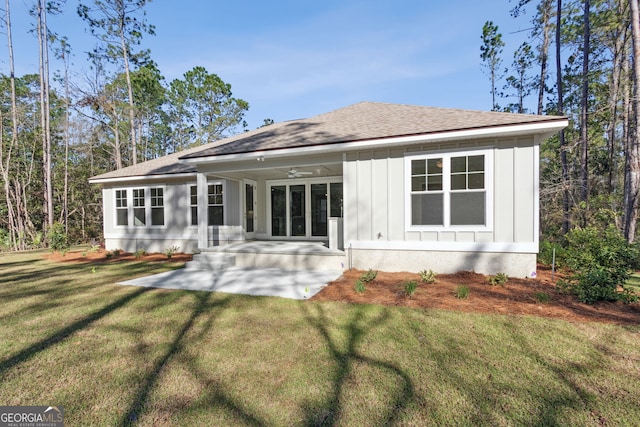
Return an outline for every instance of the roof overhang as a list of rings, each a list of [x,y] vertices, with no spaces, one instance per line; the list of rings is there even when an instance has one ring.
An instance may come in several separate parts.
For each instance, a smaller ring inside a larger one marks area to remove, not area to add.
[[[276,157],[281,158],[332,152],[344,152],[380,148],[390,146],[410,145],[482,138],[497,138],[514,137],[530,135],[537,135],[540,140],[546,139],[568,126],[569,122],[568,117],[541,122],[458,130],[408,136],[390,137],[356,141],[343,142],[267,150],[258,150],[250,152],[187,158],[181,158],[179,162],[189,164],[196,164],[239,161],[269,157]]]
[[[96,184],[119,183],[130,182],[135,183],[143,181],[145,182],[154,181],[165,181],[168,179],[185,178],[196,177],[198,173],[192,172],[188,173],[177,173],[169,174],[147,175],[129,176],[109,178],[90,178],[88,182],[91,184]]]

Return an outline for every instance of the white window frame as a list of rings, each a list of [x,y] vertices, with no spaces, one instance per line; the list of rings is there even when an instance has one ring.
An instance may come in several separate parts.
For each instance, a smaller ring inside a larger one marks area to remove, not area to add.
[[[494,153],[492,149],[484,149],[457,151],[442,151],[423,153],[413,153],[405,155],[404,171],[405,175],[405,231],[493,231],[493,211],[494,187],[493,180],[494,172],[493,163]],[[451,158],[484,155],[485,225],[451,225],[450,204],[450,195],[459,192],[465,192],[470,190],[451,190]],[[443,225],[412,225],[412,207],[411,202],[412,194],[417,193],[412,191],[412,174],[411,161],[417,160],[441,159],[443,163],[442,189],[443,199]]]
[[[227,196],[225,181],[208,181],[207,184],[206,206],[207,212],[207,227],[217,227],[224,226],[227,222],[227,213],[228,209]],[[223,209],[223,224],[209,225],[209,207],[212,206],[221,206],[217,204],[210,205],[208,199],[209,195],[208,191],[210,185],[220,185],[222,189],[222,203],[221,205]],[[198,213],[200,216],[201,212]]]
[[[149,229],[163,229],[167,227],[168,219],[168,213],[166,201],[167,199],[167,188],[163,185],[153,185],[139,186],[118,187],[113,189],[114,207],[114,227],[122,229],[124,228]],[[163,197],[164,225],[151,225],[152,221],[151,189],[162,189]],[[135,225],[134,209],[141,208],[133,206],[133,194],[135,190],[144,190],[144,195],[145,225]],[[117,208],[117,191],[126,191],[127,215],[128,222],[127,225],[117,225],[117,210],[122,208]]]
[[[198,200],[197,183],[190,184],[186,187],[188,187],[187,192],[187,197],[189,201],[189,227],[196,228],[198,227],[198,223],[193,224],[193,210],[194,206],[198,215],[196,218],[199,219],[198,204]],[[192,204],[191,196],[192,198],[191,192],[192,188],[195,188],[195,198],[196,196],[195,204]]]
[[[129,189],[125,188],[114,189],[113,196],[114,194],[114,226],[117,227],[123,228],[128,226],[130,222],[129,217],[129,208],[130,204],[129,199]],[[119,209],[126,212],[126,224],[118,224],[118,213]],[[118,197],[118,192],[125,192],[124,197]],[[124,202],[124,206],[118,206],[120,200]]]

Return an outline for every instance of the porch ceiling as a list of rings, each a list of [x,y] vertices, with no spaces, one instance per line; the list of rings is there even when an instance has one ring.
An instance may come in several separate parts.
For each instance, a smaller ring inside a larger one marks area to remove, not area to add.
[[[289,167],[283,166],[279,167],[252,169],[232,171],[226,171],[218,173],[214,172],[207,173],[206,175],[226,177],[234,179],[254,179],[277,180],[290,178],[290,171],[295,169],[297,178],[302,179],[308,179],[326,177],[342,176],[343,171],[341,162],[334,164],[310,165],[294,165]]]

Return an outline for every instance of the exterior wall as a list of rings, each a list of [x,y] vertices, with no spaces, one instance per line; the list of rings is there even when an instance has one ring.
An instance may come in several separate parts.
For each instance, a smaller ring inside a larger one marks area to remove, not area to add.
[[[463,270],[473,270],[489,274],[501,272],[520,277],[530,276],[535,269],[535,258],[538,248],[538,184],[537,179],[538,145],[533,137],[498,140],[479,140],[396,148],[385,150],[347,153],[343,163],[345,202],[345,248],[351,248],[353,267],[386,269],[393,271],[418,271],[429,267],[443,273]],[[406,223],[406,201],[410,194],[406,186],[405,156],[415,154],[470,152],[475,150],[489,150],[492,162],[492,170],[487,170],[491,175],[492,197],[487,226],[479,229],[459,227],[410,230]]]
[[[106,250],[121,249],[128,252],[133,252],[139,249],[143,249],[148,252],[162,252],[169,247],[178,246],[179,251],[189,253],[197,251],[199,247],[198,240],[198,226],[191,226],[190,186],[197,184],[194,177],[161,181],[129,182],[108,185],[103,188],[103,209],[105,246]],[[132,189],[145,188],[146,193],[151,188],[163,187],[164,193],[164,226],[133,226],[130,220],[128,226],[116,226],[115,190],[126,189],[130,198]],[[228,225],[223,226],[207,227],[208,240],[213,246],[232,240],[242,240],[240,186],[239,181],[223,180],[225,188],[225,217]]]

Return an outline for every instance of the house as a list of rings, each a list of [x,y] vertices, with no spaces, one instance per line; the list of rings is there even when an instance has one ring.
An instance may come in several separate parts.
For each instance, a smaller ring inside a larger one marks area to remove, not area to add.
[[[505,272],[511,276],[526,277],[535,273],[539,230],[539,147],[542,141],[569,125],[566,117],[528,115],[364,102],[306,119],[283,122],[91,178],[90,182],[102,186],[106,249],[161,251],[174,245],[185,251],[221,251],[252,252],[251,248],[268,247],[273,255],[295,247],[304,259],[304,248],[329,248],[336,266],[393,271],[419,271],[427,268],[442,273],[470,270],[487,274]]]

